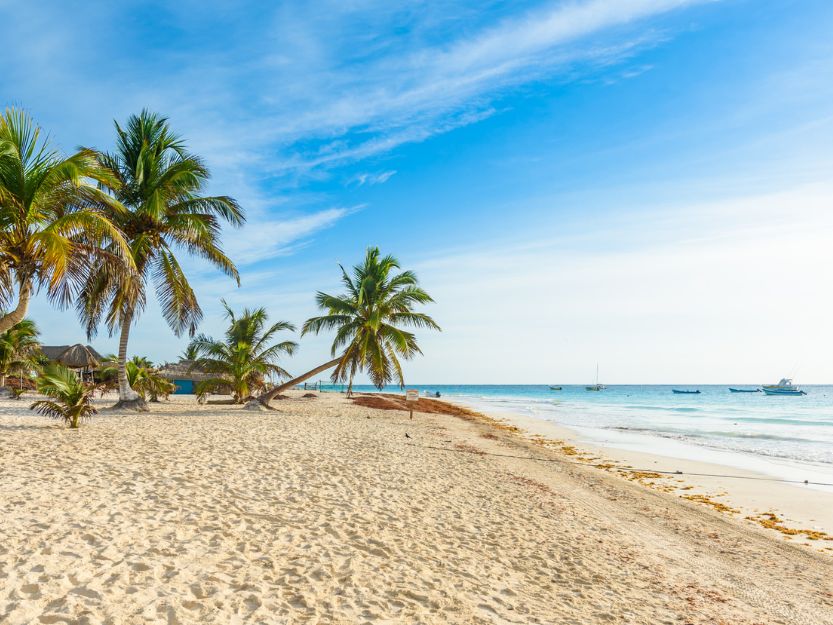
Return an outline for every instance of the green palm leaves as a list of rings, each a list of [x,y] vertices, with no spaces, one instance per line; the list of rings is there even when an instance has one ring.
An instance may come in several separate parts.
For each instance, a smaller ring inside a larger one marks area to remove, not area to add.
[[[151,401],[158,401],[159,396],[166,397],[175,391],[175,385],[160,374],[158,369],[154,367],[152,362],[145,357],[135,356],[126,362],[126,372],[129,385],[144,399],[149,396]],[[105,389],[118,376],[119,366],[118,355],[110,354],[103,361],[103,366],[98,373],[105,382]]]
[[[100,162],[113,173],[118,184],[110,188],[114,195],[127,209],[111,216],[127,237],[139,275],[134,281],[113,280],[108,276],[91,276],[87,285],[93,288],[82,297],[80,309],[92,330],[105,314],[110,328],[120,324],[120,311],[143,306],[145,301],[145,282],[149,280],[154,284],[165,319],[177,335],[187,331],[193,334],[203,315],[197,299],[175,255],[176,248],[206,259],[239,283],[239,274],[233,263],[220,248],[221,225],[224,221],[237,226],[244,224],[244,213],[234,199],[226,196],[206,197],[201,194],[211,174],[200,159],[187,151],[181,138],[172,133],[166,118],[143,110],[140,115],[130,117],[125,129],[116,123],[117,139],[116,153],[99,153]]]
[[[223,222],[238,226],[244,223],[243,211],[234,199],[226,196],[202,196],[210,174],[202,160],[188,152],[182,139],[171,131],[167,119],[147,111],[131,116],[124,128],[116,124],[117,144],[115,153],[98,153],[98,160],[113,173],[115,184],[105,185],[126,210],[113,210],[109,217],[125,233],[136,270],[134,275],[127,276],[98,267],[88,275],[77,308],[91,335],[103,320],[112,333],[117,326],[121,329],[119,391],[122,402],[136,399],[126,380],[125,365],[130,325],[146,302],[146,282],[152,282],[165,319],[175,334],[194,334],[202,316],[202,310],[176,255],[179,250],[205,259],[239,283],[239,272],[220,247],[221,226]]]
[[[357,372],[365,371],[374,385],[381,388],[394,381],[402,387],[404,380],[400,358],[407,360],[421,353],[416,336],[405,328],[441,330],[430,316],[413,310],[415,306],[433,302],[432,298],[418,286],[416,275],[410,271],[397,272],[400,263],[392,256],[382,256],[378,248],[369,248],[362,264],[356,265],[351,275],[342,268],[342,280],[346,293],[336,296],[320,292],[316,296],[317,305],[326,311],[325,315],[308,319],[303,326],[302,334],[332,330],[336,331],[331,350],[333,357],[342,352],[332,376],[333,381],[351,383]]]
[[[0,307],[7,310],[16,297],[16,307],[0,317],[0,332],[4,332],[24,318],[33,291],[44,288],[52,301],[62,306],[67,305],[78,292],[88,267],[95,262],[114,274],[124,274],[132,269],[129,251],[124,238],[109,216],[121,210],[120,205],[99,187],[117,184],[111,172],[101,165],[93,151],[84,149],[67,158],[62,157],[41,135],[41,130],[25,112],[10,107],[0,118]]]
[[[229,326],[222,341],[200,335],[189,344],[189,351],[196,356],[194,367],[215,377],[200,382],[195,389],[198,395],[226,388],[231,388],[235,402],[241,403],[253,393],[263,387],[268,377],[284,378],[290,376],[277,362],[282,355],[292,355],[297,347],[297,343],[290,341],[273,342],[276,334],[283,331],[294,331],[295,327],[291,323],[284,321],[268,324],[268,316],[264,308],[246,309],[239,316],[223,301]]]
[[[37,357],[40,352],[40,344],[38,340],[39,332],[34,322],[29,319],[25,319],[0,335],[0,386],[4,386],[6,376],[15,372],[21,372],[37,365]]]
[[[38,391],[52,399],[36,401],[29,408],[48,417],[63,420],[69,427],[74,429],[79,427],[80,421],[90,418],[96,411],[91,402],[91,390],[83,384],[72,370],[60,365],[47,365],[38,379]]]

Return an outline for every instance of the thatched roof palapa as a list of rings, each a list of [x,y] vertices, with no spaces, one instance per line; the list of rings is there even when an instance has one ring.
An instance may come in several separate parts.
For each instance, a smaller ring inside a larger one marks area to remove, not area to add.
[[[52,361],[70,368],[81,369],[97,369],[100,365],[102,357],[95,349],[88,345],[78,344],[66,346],[42,346],[41,351]]]
[[[191,360],[182,360],[176,363],[167,363],[160,368],[159,373],[161,376],[169,380],[181,379],[190,380],[197,382],[216,377],[216,375],[207,373],[203,371],[195,365],[195,361]]]

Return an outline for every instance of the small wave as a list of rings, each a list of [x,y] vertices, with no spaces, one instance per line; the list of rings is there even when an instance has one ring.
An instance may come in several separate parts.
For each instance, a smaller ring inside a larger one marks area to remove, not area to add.
[[[833,420],[820,421],[816,420],[810,420],[768,417],[732,417],[733,421],[761,424],[782,424],[794,426],[812,426],[833,427]]]
[[[824,441],[806,438],[773,434],[723,431],[701,431],[701,432],[686,430],[646,428],[622,426],[614,426],[606,429],[629,432],[642,433],[671,438],[684,439],[732,439],[777,441],[808,444],[821,444],[828,445],[830,441]]]

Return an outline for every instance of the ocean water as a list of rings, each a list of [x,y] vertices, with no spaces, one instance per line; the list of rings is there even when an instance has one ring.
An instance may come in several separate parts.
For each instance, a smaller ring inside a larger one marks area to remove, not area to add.
[[[577,432],[581,439],[596,444],[745,468],[788,479],[806,479],[833,482],[833,386],[802,386],[808,395],[798,397],[767,396],[763,393],[730,393],[727,385],[668,386],[664,385],[614,385],[601,392],[587,392],[583,386],[564,386],[562,391],[552,391],[545,385],[408,385],[422,391],[440,392],[443,397],[466,404],[489,414],[514,414],[553,422]],[[671,388],[700,389],[700,395],[675,395]],[[373,391],[373,387],[355,386],[356,390]],[[736,384],[734,388],[755,388]]]

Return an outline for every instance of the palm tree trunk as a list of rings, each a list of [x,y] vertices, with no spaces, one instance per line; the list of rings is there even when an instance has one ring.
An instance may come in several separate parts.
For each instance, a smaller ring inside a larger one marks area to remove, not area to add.
[[[145,412],[149,410],[144,400],[130,386],[126,368],[127,354],[127,349],[130,330],[135,310],[131,307],[123,313],[120,322],[121,329],[118,353],[118,373],[119,401],[112,407],[115,409],[128,409]]]
[[[259,396],[248,401],[245,406],[246,409],[260,409],[264,407],[268,407],[270,401],[281,392],[305,381],[320,373],[337,365],[340,361],[341,357],[332,360],[301,375],[262,393]]]
[[[24,319],[27,312],[31,296],[32,285],[30,280],[26,280],[19,286],[19,294],[17,307],[8,313],[0,317],[0,333],[3,333],[10,329]]]

